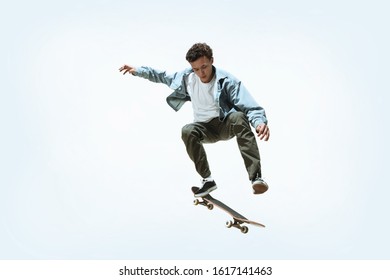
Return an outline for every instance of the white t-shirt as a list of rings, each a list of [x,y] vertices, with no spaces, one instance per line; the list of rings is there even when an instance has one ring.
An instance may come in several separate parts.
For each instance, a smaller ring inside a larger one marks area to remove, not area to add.
[[[195,73],[191,73],[187,78],[187,91],[191,97],[191,101],[193,109],[194,117],[194,122],[207,122],[214,118],[219,116],[219,109],[218,102],[216,99],[216,81],[215,74],[212,80],[208,83],[203,83]]]

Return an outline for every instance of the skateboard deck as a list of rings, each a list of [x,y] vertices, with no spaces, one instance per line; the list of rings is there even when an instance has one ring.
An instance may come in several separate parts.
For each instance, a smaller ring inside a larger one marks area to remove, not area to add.
[[[249,224],[260,227],[264,227],[266,226],[262,224],[254,221],[249,220],[245,217],[222,202],[214,198],[209,194],[205,196],[197,198],[194,201],[194,205],[202,205],[206,207],[210,210],[212,210],[215,206],[223,210],[229,214],[233,219],[233,221],[227,221],[225,225],[229,228],[234,227],[239,229],[243,233],[247,233],[248,231],[248,227],[242,224],[246,223]],[[192,187],[191,189],[194,194],[200,189],[197,187]]]

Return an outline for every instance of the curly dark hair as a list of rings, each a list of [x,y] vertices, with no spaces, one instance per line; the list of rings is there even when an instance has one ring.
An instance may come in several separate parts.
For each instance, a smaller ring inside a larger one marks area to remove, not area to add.
[[[190,63],[195,61],[201,57],[205,56],[209,59],[213,58],[213,53],[211,48],[205,43],[196,43],[189,49],[186,55],[186,60]]]

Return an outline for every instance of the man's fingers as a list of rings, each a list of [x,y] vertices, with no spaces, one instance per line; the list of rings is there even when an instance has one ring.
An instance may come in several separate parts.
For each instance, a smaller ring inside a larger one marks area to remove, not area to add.
[[[270,136],[269,130],[267,130],[266,133],[264,133],[260,139],[266,141],[268,141]]]
[[[131,68],[127,65],[125,65],[119,68],[120,73],[121,72],[125,70],[124,74],[130,71]]]
[[[269,129],[267,125],[262,125],[260,126],[259,126],[257,130],[257,134],[261,141],[262,140],[268,141],[269,137]]]
[[[266,126],[264,125],[260,125],[262,126],[259,126],[257,130],[257,134],[259,137],[264,133]]]

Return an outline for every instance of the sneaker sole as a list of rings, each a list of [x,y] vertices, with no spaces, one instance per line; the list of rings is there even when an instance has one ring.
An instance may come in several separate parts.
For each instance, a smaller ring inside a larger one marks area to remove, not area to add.
[[[252,186],[253,190],[253,193],[256,194],[260,194],[265,193],[268,189],[269,188],[268,185],[262,184],[256,184]]]
[[[193,196],[196,197],[203,197],[207,195],[213,191],[217,189],[217,186],[214,186],[205,191],[200,193],[197,193]]]

